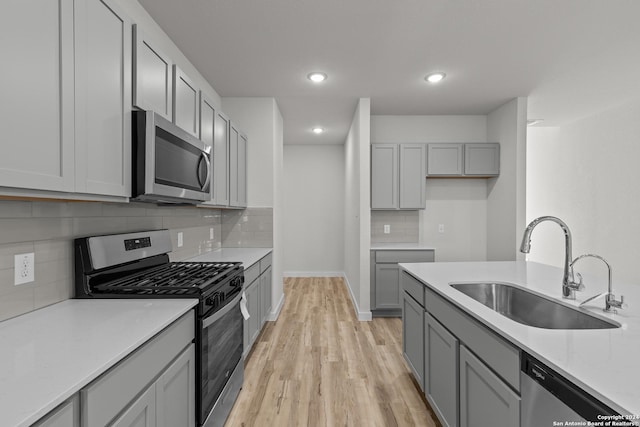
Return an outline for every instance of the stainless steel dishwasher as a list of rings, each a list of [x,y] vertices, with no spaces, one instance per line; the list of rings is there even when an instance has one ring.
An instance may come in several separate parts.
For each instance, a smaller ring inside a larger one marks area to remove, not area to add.
[[[564,422],[602,421],[602,416],[619,414],[610,408],[528,354],[522,351],[521,370],[521,427],[544,427],[558,425],[568,425]]]

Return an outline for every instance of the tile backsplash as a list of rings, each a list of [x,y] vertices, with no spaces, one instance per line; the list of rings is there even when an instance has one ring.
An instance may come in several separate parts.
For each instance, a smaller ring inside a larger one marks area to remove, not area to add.
[[[418,211],[371,211],[371,243],[417,243],[419,240],[419,215]],[[384,231],[384,225],[390,225],[390,233],[385,235]]]
[[[182,260],[221,247],[271,247],[273,243],[272,208],[251,208],[239,211],[186,207],[169,207],[140,203],[60,202],[20,201],[0,201],[0,321],[73,297],[73,254],[72,243],[74,238],[99,234],[122,233],[165,228],[170,230],[173,247],[170,257],[172,261]],[[14,286],[14,255],[31,252],[35,253],[35,281],[22,285]],[[178,232],[182,232],[184,245],[178,249],[177,240]],[[210,239],[210,228],[214,229],[214,238]]]

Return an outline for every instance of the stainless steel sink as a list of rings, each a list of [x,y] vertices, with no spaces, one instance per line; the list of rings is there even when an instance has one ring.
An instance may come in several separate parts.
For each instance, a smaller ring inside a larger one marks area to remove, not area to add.
[[[504,316],[522,324],[539,328],[552,329],[607,329],[621,327],[618,323],[600,318],[581,310],[564,305],[551,299],[507,283],[489,283],[455,283],[449,284],[454,288]]]

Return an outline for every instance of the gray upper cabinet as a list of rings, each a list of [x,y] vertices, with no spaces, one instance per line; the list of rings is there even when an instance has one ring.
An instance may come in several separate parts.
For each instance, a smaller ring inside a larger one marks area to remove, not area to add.
[[[465,167],[464,171],[465,175],[488,176],[498,176],[500,172],[500,145],[497,143],[479,143],[475,144],[465,144],[464,148],[465,150],[464,156],[465,162]]]
[[[133,34],[133,105],[143,110],[151,110],[172,122],[173,114],[172,92],[173,73],[173,63],[170,58],[159,49],[147,36],[138,25],[133,25]]]
[[[232,122],[230,126],[229,159],[230,157],[229,165],[230,169],[229,178],[229,194],[230,200],[229,205],[232,207],[247,207],[247,137],[239,131]]]
[[[221,112],[216,112],[215,118],[214,139],[214,157],[213,161],[214,169],[214,180],[212,188],[212,201],[215,205],[222,206],[228,206],[230,201],[229,196],[229,135],[230,125],[229,118]]]
[[[75,49],[75,170],[75,192],[128,197],[131,192],[131,60],[132,55],[131,22],[127,15],[122,12],[114,0],[76,0],[74,13]]]
[[[10,0],[3,3],[3,8],[12,12],[0,14],[0,44],[5,64],[0,85],[3,101],[0,106],[2,142],[2,154],[0,158],[0,186],[57,191],[74,191],[74,104],[73,0],[52,1],[48,0]],[[34,127],[34,117],[38,119]]]
[[[463,174],[463,158],[464,148],[463,144],[444,143],[442,144],[428,144],[428,161],[427,176],[459,176]]]
[[[520,397],[495,375],[485,364],[462,345],[460,349],[460,425],[464,427],[483,426],[510,427],[520,425]]]
[[[410,210],[425,209],[426,144],[372,144],[371,162],[371,209],[406,209]]]
[[[178,66],[174,64],[173,79],[173,118],[175,124],[196,137],[199,137],[199,132],[200,128],[199,123],[200,116],[199,111],[199,90],[193,82]]]
[[[373,144],[371,150],[371,209],[397,209],[399,206],[398,202],[399,198],[398,191],[398,144]]]
[[[439,143],[437,144],[428,144],[428,158],[427,177],[465,177],[474,178],[499,176],[500,166],[500,143]]]
[[[400,198],[399,203],[401,209],[424,209],[426,202],[425,184],[426,182],[426,146],[423,144],[400,144],[399,192]]]

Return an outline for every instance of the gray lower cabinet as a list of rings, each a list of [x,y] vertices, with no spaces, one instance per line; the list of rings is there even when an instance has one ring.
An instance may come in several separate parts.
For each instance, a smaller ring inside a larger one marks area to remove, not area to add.
[[[82,427],[103,427],[107,425],[122,427],[171,427],[176,426],[195,427],[195,346],[192,342],[194,338],[194,312],[190,311],[152,339],[80,391],[80,417]]]
[[[424,307],[412,298],[408,292],[403,292],[403,334],[402,338],[403,348],[403,356],[420,387],[424,391],[424,340],[425,336],[424,331]]]
[[[244,320],[244,347],[243,356],[247,356],[260,333],[271,312],[272,304],[272,283],[271,254],[268,254],[258,262],[245,269],[245,283],[249,283],[245,288],[246,301],[247,310],[249,314],[249,319]]]
[[[269,267],[260,275],[261,285],[260,283],[261,291],[260,305],[261,307],[260,311],[261,315],[261,328],[267,320],[272,306],[271,302],[272,280],[272,276],[271,267]]]
[[[259,277],[249,287],[246,292],[247,306],[249,312],[248,327],[248,347],[252,346],[260,331],[261,322],[260,315],[260,301],[261,289],[260,285],[261,281]]]
[[[465,346],[460,345],[460,426],[465,427],[484,426],[511,427],[520,425],[520,397],[502,381],[479,359],[470,352]]]
[[[425,208],[426,144],[371,144],[371,209],[378,209],[394,210],[398,209],[416,210]]]
[[[402,291],[400,283],[400,271],[398,263],[406,262],[410,263],[423,262],[434,262],[435,252],[431,249],[417,249],[415,250],[371,250],[371,300],[372,314],[377,317],[400,317],[402,310]]]
[[[127,409],[125,411],[111,426],[114,427],[155,427],[157,424],[156,414],[157,410],[157,406],[155,387],[150,387]]]
[[[376,284],[374,292],[375,292],[375,309],[397,309],[401,307],[401,293],[399,279],[399,267],[397,263],[376,263],[375,268],[375,276]]]
[[[425,336],[424,341],[424,392],[429,403],[444,427],[457,427],[459,423],[458,415],[459,411],[458,404],[458,351],[459,341],[434,318],[429,314],[425,312],[424,325]]]
[[[63,403],[39,421],[35,423],[32,427],[79,427],[79,402],[78,395],[75,396]]]

